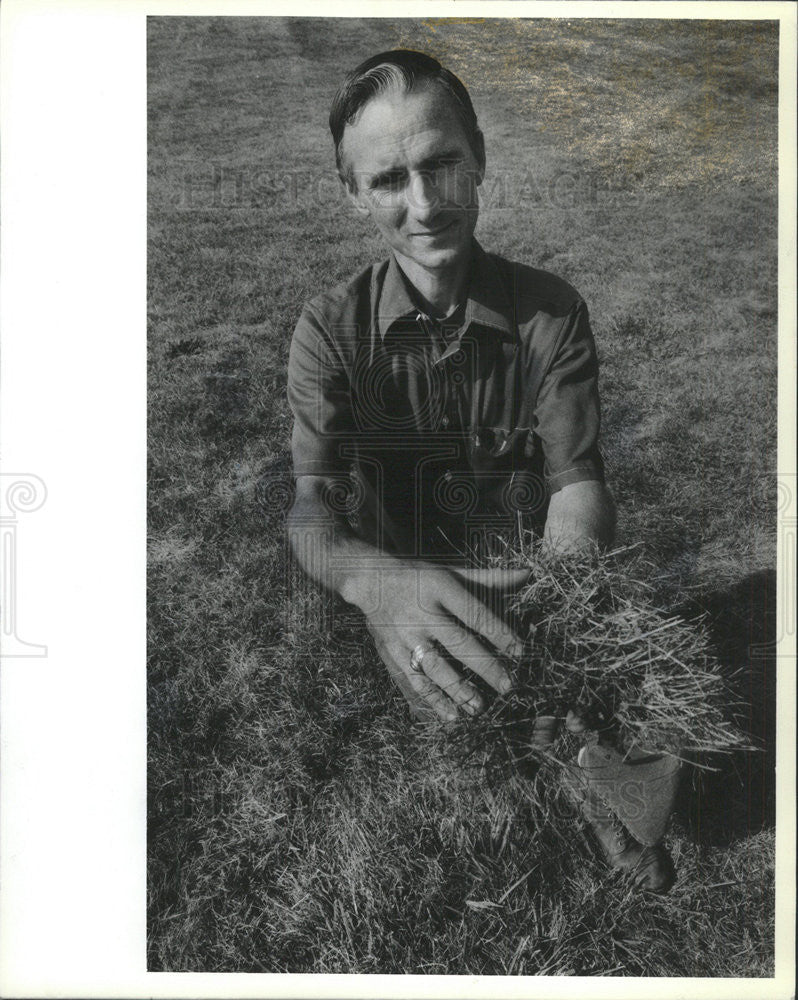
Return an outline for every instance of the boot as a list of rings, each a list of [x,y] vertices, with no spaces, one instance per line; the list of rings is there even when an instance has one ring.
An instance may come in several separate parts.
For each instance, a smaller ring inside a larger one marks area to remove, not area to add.
[[[663,894],[668,892],[675,882],[675,871],[671,857],[662,845],[645,846],[635,840],[618,817],[603,801],[595,791],[588,789],[581,808],[584,815],[609,864],[628,873],[637,887],[646,891]]]
[[[609,864],[630,874],[636,886],[643,890],[663,894],[669,891],[675,881],[675,870],[669,854],[660,842],[643,844],[635,838],[621,819],[592,784],[596,773],[585,765],[589,747],[582,747],[577,760],[579,767],[564,771],[564,785],[571,799],[578,803]]]

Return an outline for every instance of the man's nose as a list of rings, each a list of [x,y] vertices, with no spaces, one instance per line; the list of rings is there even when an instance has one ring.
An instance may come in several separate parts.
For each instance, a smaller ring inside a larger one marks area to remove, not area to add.
[[[434,216],[438,210],[440,202],[438,190],[433,175],[428,172],[420,172],[411,176],[408,192],[409,207],[413,215],[418,219],[422,219]]]

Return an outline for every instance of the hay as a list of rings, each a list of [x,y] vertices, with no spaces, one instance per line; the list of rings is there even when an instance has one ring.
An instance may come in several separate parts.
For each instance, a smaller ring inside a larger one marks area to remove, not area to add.
[[[619,749],[669,753],[708,768],[714,755],[749,747],[735,720],[743,707],[734,696],[731,676],[723,674],[703,620],[687,620],[655,606],[651,588],[641,579],[650,569],[628,549],[604,555],[552,557],[537,544],[526,557],[533,574],[511,607],[529,644],[529,654],[513,666],[516,687],[509,696],[496,698],[482,716],[458,727],[457,740],[466,757],[479,760],[481,767],[512,764],[524,771],[535,765],[555,765],[573,757],[579,741],[560,729],[554,742],[546,745],[534,737],[533,724],[537,716],[554,716],[563,721],[569,709],[577,709],[591,730]]]

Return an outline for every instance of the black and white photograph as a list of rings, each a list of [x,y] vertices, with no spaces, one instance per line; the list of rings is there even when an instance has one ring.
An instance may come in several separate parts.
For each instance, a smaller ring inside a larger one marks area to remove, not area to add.
[[[778,29],[773,21],[549,19],[148,18],[149,322],[149,969],[167,971],[591,976],[767,977],[773,975],[774,887],[775,611]]]
[[[62,6],[7,0],[0,29],[3,46],[1,623],[0,994],[36,997],[367,997],[688,996],[759,1000],[794,996],[796,515],[795,410],[795,9],[781,3],[442,3],[305,5],[102,2]]]

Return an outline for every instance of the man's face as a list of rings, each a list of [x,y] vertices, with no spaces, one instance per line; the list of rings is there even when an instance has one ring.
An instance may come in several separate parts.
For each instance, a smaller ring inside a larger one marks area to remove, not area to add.
[[[444,269],[461,263],[468,257],[478,212],[477,186],[482,182],[484,162],[478,162],[455,111],[453,100],[446,91],[432,82],[407,93],[390,90],[368,101],[355,124],[346,126],[342,142],[343,166],[353,179],[350,196],[361,214],[370,216],[395,254],[428,270]]]

